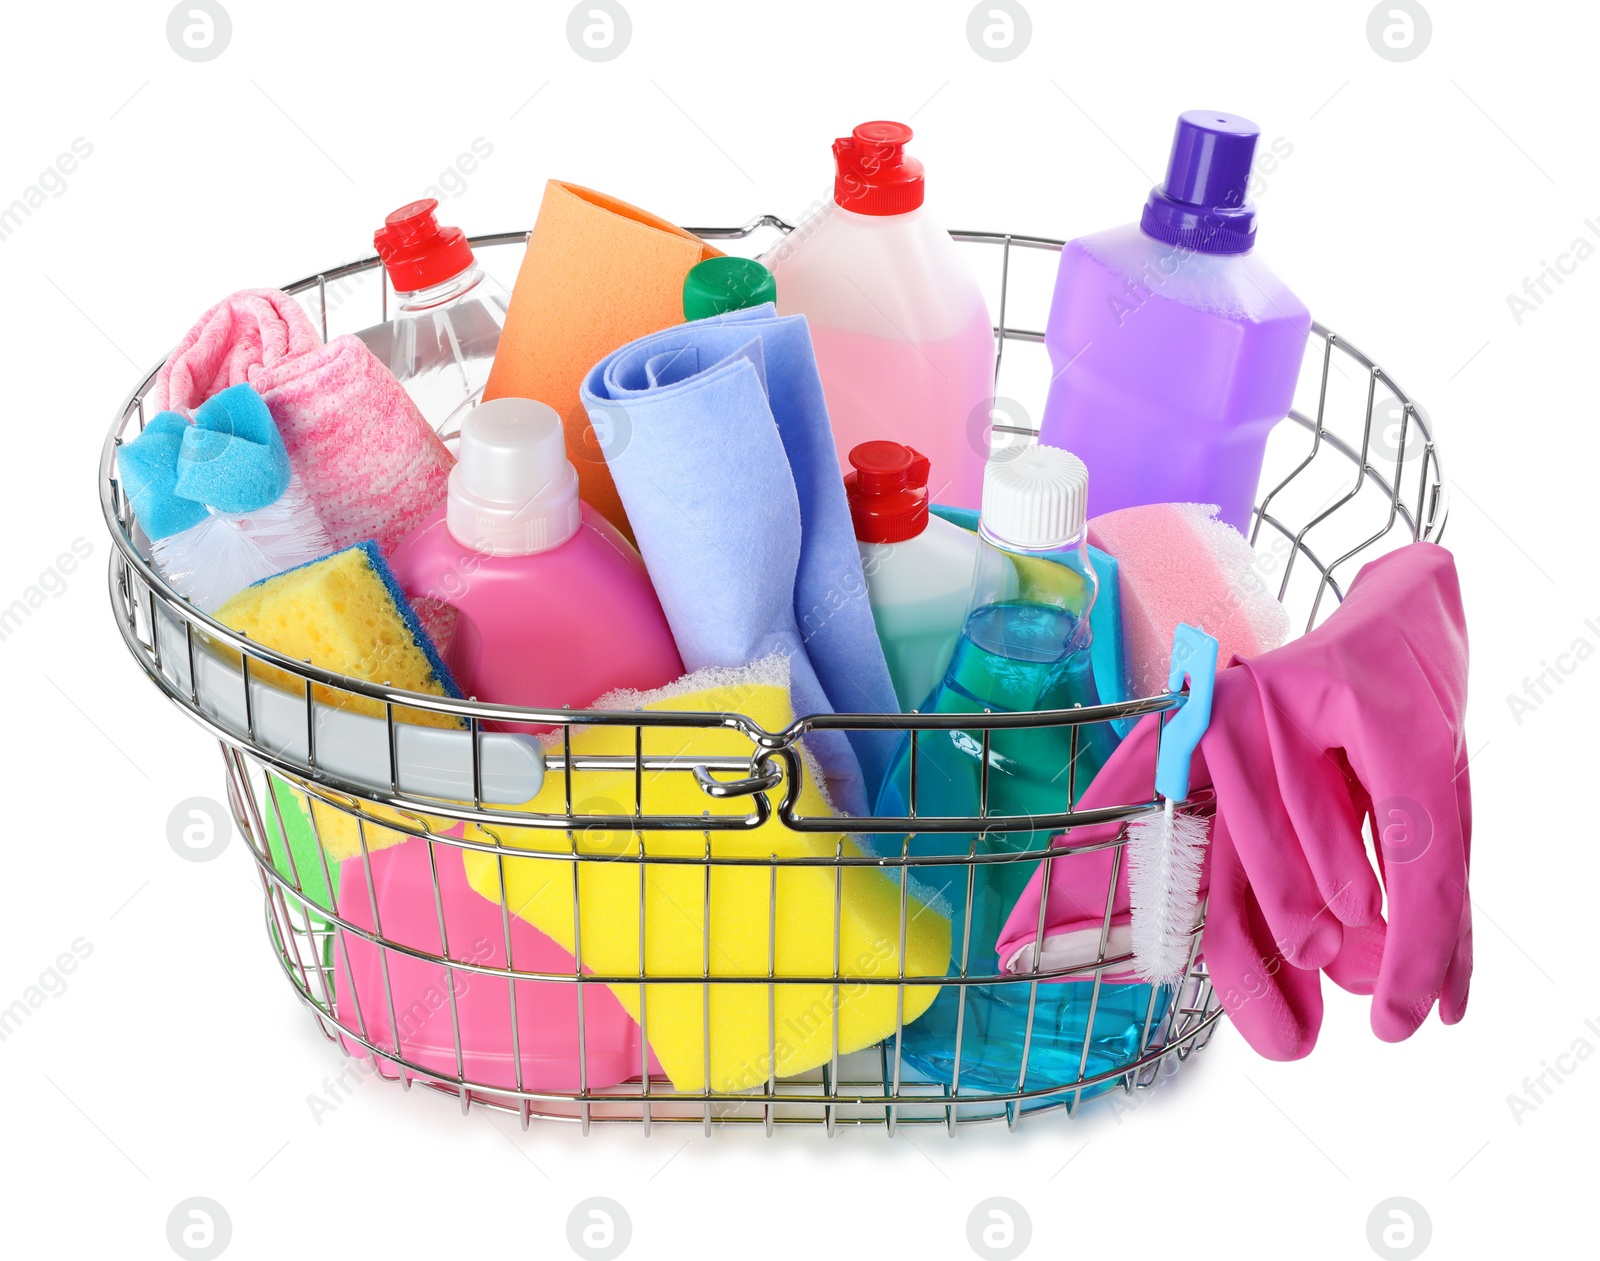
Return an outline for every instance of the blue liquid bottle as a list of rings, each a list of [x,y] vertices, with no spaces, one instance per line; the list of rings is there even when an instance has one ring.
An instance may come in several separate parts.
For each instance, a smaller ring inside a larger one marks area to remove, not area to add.
[[[1057,448],[1035,445],[992,458],[985,471],[979,546],[968,613],[945,678],[920,709],[925,713],[1019,712],[1099,704],[1091,669],[1089,615],[1098,586],[1085,546],[1087,471],[1079,459]],[[1135,1059],[1147,1022],[1155,1028],[1171,995],[1142,984],[1101,984],[1097,1001],[1090,981],[1033,985],[1021,978],[998,984],[944,987],[932,1008],[902,1032],[903,1062],[929,1079],[956,1085],[960,1096],[1065,1086]],[[1109,723],[1079,724],[1075,760],[1071,727],[991,732],[986,812],[991,816],[1061,813],[1086,790],[1117,742]],[[996,943],[1006,918],[1040,861],[922,867],[922,880],[950,903],[953,929],[951,977],[1000,976]],[[918,741],[916,811],[921,816],[978,816],[982,791],[982,731],[923,732]],[[1047,849],[1053,832],[1046,830],[1006,833],[916,833],[909,844],[912,856],[1014,853]],[[905,739],[880,796],[878,815],[909,814],[910,738]],[[1025,1076],[1023,1053],[1032,990],[1033,1016]]]

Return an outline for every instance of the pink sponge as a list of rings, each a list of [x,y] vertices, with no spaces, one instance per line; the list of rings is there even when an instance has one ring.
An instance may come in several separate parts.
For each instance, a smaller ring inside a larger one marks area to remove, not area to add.
[[[1216,520],[1217,506],[1196,504],[1157,504],[1130,508],[1098,516],[1088,523],[1089,543],[1114,557],[1118,563],[1125,660],[1131,696],[1145,696],[1166,691],[1174,630],[1179,621],[1194,625],[1218,638],[1220,665],[1226,665],[1234,655],[1249,658],[1279,646],[1289,637],[1289,617],[1255,568],[1255,552],[1235,528]]]

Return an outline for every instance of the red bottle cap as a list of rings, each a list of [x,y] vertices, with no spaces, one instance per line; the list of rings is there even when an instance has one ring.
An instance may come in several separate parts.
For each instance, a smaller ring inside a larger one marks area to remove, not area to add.
[[[852,521],[858,542],[891,543],[916,537],[926,528],[929,517],[928,482],[931,462],[913,448],[893,441],[879,440],[858,444],[847,456],[853,469],[844,479]]]
[[[912,129],[906,124],[888,121],[872,121],[857,126],[850,137],[837,139],[833,147],[837,167],[834,200],[841,207],[859,214],[885,216],[905,213],[922,205],[924,198],[924,171],[921,162],[904,155],[904,147],[913,137]]]
[[[374,244],[397,292],[407,293],[434,287],[453,278],[473,265],[474,255],[463,231],[456,227],[440,227],[435,216],[437,199],[427,198],[409,204],[387,215],[384,227],[374,233]]]

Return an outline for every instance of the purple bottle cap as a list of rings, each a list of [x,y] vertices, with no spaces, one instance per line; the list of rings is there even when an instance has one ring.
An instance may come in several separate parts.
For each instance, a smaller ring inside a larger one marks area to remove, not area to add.
[[[1212,111],[1188,111],[1179,116],[1164,184],[1152,190],[1142,213],[1141,228],[1146,234],[1165,242],[1212,254],[1235,254],[1249,251],[1255,240],[1255,210],[1247,195],[1259,127],[1243,117]]]

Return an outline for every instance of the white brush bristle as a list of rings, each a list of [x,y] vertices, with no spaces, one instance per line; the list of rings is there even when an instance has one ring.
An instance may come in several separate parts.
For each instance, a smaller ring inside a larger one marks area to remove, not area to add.
[[[171,585],[205,613],[215,612],[232,595],[261,580],[325,556],[336,550],[311,506],[310,499],[298,477],[292,477],[287,488],[277,501],[251,512],[238,514],[213,513],[191,528],[152,543],[153,558]]]
[[[1131,930],[1135,974],[1151,984],[1168,984],[1181,978],[1188,966],[1207,834],[1207,821],[1193,815],[1175,811],[1170,806],[1159,814],[1137,820],[1129,826],[1129,886],[1131,906]]]

